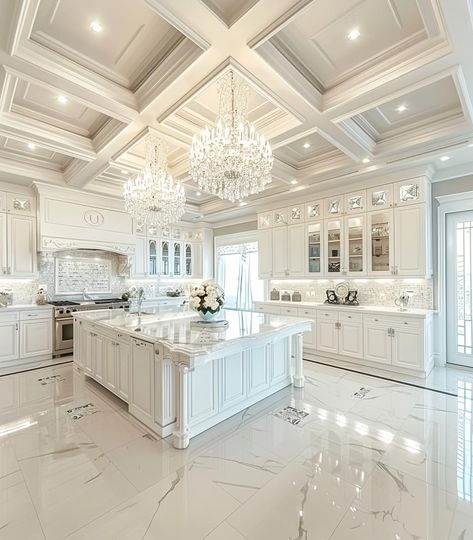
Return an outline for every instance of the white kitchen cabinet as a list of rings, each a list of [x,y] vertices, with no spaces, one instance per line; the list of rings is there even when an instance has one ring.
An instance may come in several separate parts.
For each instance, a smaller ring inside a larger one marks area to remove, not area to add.
[[[354,216],[349,216],[345,218],[344,229],[344,248],[342,264],[342,273],[351,277],[358,277],[366,275],[367,271],[366,264],[366,220],[364,215],[358,215]]]
[[[272,242],[272,229],[260,229],[257,234],[258,244],[258,272],[260,279],[268,279],[272,278],[272,274],[273,264],[272,259],[273,255]]]
[[[159,272],[159,243],[158,239],[154,238],[148,238],[147,243],[147,273],[149,277],[153,277],[158,276]]]
[[[344,204],[344,195],[338,195],[324,199],[324,214],[327,218],[339,216],[343,215],[345,211]]]
[[[368,210],[373,210],[380,211],[388,209],[393,207],[393,184],[387,184],[386,185],[378,186],[371,188],[367,190]]]
[[[137,278],[146,277],[147,273],[147,247],[148,241],[145,236],[136,236],[135,249],[134,262],[132,271],[133,277]]]
[[[368,212],[368,230],[369,238],[368,261],[368,274],[373,277],[378,276],[390,276],[394,274],[395,267],[394,256],[394,227],[393,210],[389,209],[381,211]]]
[[[94,363],[93,359],[94,349],[94,334],[93,330],[89,327],[87,325],[83,324],[81,328],[81,337],[82,341],[81,346],[81,353],[83,368],[85,373],[93,377],[94,371]]]
[[[427,273],[426,264],[428,260],[429,254],[428,248],[426,244],[427,240],[426,227],[426,205],[422,204],[396,207],[394,211],[395,223],[395,254],[394,271],[395,275],[404,277],[408,276],[425,277]]]
[[[334,354],[338,354],[339,349],[338,338],[338,313],[334,312],[331,313],[327,311],[317,311],[317,326],[316,336],[317,350]]]
[[[233,407],[245,399],[247,392],[247,379],[246,368],[247,364],[245,355],[242,351],[231,355],[226,356],[219,360],[219,370],[220,382],[219,410],[225,410]]]
[[[32,277],[36,272],[36,260],[37,256],[36,249],[36,231],[35,218],[30,216],[8,215],[7,218],[6,236],[7,254],[7,272],[10,277]]]
[[[162,429],[174,423],[176,419],[176,386],[177,380],[175,366],[169,357],[164,357],[164,350],[162,346],[156,346],[155,351],[155,375],[156,379],[155,386],[156,390],[155,397],[155,424]]]
[[[272,278],[279,278],[288,277],[288,240],[287,227],[281,227],[272,229]]]
[[[324,228],[325,236],[324,248],[325,258],[325,273],[331,277],[335,277],[343,274],[346,272],[343,259],[345,234],[344,236],[343,218],[335,219],[325,220]]]
[[[289,361],[289,346],[288,337],[283,340],[281,340],[271,343],[270,370],[270,384],[277,384],[284,381],[289,375],[290,370]]]
[[[345,214],[357,214],[366,212],[367,208],[367,197],[366,190],[358,190],[358,191],[346,194],[344,197],[345,199],[344,206],[345,204]]]
[[[24,320],[20,321],[20,358],[27,358],[46,355],[52,355],[53,343],[52,345],[53,329],[53,321],[51,317],[43,318],[28,320]]]
[[[287,228],[287,267],[288,275],[292,277],[300,277],[305,275],[305,228],[304,224],[299,224],[295,225],[292,225]]]
[[[19,324],[16,320],[4,321],[0,320],[0,367],[3,362],[19,359]]]
[[[382,364],[391,364],[392,352],[392,347],[389,322],[383,321],[378,318],[374,319],[366,318],[364,322],[364,358],[369,361]]]
[[[270,385],[269,376],[269,356],[270,346],[268,343],[267,345],[249,350],[247,354],[248,391],[248,395],[251,396],[256,395],[268,389]]]
[[[172,256],[171,251],[171,244],[169,240],[161,240],[161,260],[160,273],[162,277],[167,277],[171,275],[171,260]]]
[[[105,360],[106,356],[106,339],[101,335],[93,333],[93,344],[92,344],[95,361],[93,373],[95,379],[102,383],[106,375],[106,364]]]
[[[363,358],[363,325],[362,316],[359,314],[350,314],[341,312],[339,315],[338,331],[339,329],[339,349],[338,353],[347,357],[360,359]]]
[[[36,215],[36,200],[34,195],[28,195],[16,193],[6,193],[6,212],[10,214],[14,214],[26,216],[35,217]]]
[[[0,275],[8,274],[7,241],[7,215],[3,213],[0,213]]]
[[[118,340],[115,351],[116,359],[117,378],[116,381],[116,394],[128,403],[129,398],[129,375],[132,353],[132,348],[130,342]]]
[[[431,193],[430,184],[425,177],[418,177],[394,183],[394,206],[403,206],[422,203],[429,202]]]
[[[188,404],[189,422],[191,426],[205,421],[218,413],[218,361],[207,363],[196,370],[189,372],[188,379]],[[199,392],[195,391],[198,387]]]
[[[73,330],[73,334],[75,338],[74,341],[74,346],[73,353],[74,363],[83,369],[82,359],[81,348],[82,343],[81,336],[81,330],[82,322],[74,318]]]
[[[311,308],[298,308],[297,312],[297,316],[301,318],[308,318],[312,319],[313,323],[311,330],[304,333],[303,344],[304,348],[312,349],[316,349],[316,310]]]
[[[402,368],[422,370],[424,365],[424,336],[423,332],[419,326],[404,320],[404,324],[392,325],[391,331],[392,351],[392,364]]]
[[[130,383],[129,404],[129,411],[146,425],[152,426],[154,421],[154,372],[155,368],[154,361],[154,349],[153,344],[133,339],[132,346]]]
[[[306,236],[307,240],[306,249],[307,256],[306,261],[307,266],[306,270],[306,274],[312,277],[318,277],[322,275],[323,269],[323,222],[319,221],[307,225]]]
[[[112,392],[117,394],[118,365],[117,367],[117,342],[109,338],[105,339],[105,371],[104,386]]]

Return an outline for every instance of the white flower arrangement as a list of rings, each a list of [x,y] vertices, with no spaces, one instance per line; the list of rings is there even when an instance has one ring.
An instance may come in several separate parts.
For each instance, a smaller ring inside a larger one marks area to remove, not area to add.
[[[190,294],[190,306],[195,310],[204,314],[204,315],[208,313],[214,314],[220,311],[224,304],[225,298],[223,289],[213,281],[209,280],[204,282],[199,286],[193,289]]]

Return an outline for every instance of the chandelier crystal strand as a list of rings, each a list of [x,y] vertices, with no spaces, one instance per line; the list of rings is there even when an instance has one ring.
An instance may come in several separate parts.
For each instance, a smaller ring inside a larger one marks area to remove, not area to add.
[[[271,147],[262,135],[257,134],[254,125],[249,122],[247,118],[249,87],[241,78],[235,75],[233,71],[229,71],[218,82],[219,104],[219,116],[215,127],[211,128],[205,127],[199,136],[194,136],[190,156],[190,175],[202,190],[233,202],[262,191],[271,180],[271,172],[273,161]]]
[[[185,192],[181,183],[175,181],[168,172],[165,150],[160,139],[154,136],[149,136],[146,142],[145,168],[132,179],[125,183],[124,188],[125,210],[139,221],[146,224],[161,227],[177,222],[182,216],[185,210]]]

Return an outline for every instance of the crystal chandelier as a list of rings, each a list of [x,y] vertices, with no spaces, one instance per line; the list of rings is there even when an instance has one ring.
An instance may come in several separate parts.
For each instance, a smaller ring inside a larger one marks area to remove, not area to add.
[[[205,127],[199,136],[194,136],[190,156],[190,175],[202,190],[233,202],[262,191],[271,180],[271,172],[273,161],[271,147],[262,135],[257,134],[254,125],[247,120],[247,107],[249,87],[243,80],[235,75],[233,71],[229,71],[218,82],[219,102],[219,117],[215,128]]]
[[[166,156],[161,140],[154,136],[149,136],[146,142],[146,156],[144,169],[124,185],[125,210],[142,223],[161,227],[179,221],[185,210],[185,194],[184,189],[180,182],[174,182],[172,176],[168,173]]]

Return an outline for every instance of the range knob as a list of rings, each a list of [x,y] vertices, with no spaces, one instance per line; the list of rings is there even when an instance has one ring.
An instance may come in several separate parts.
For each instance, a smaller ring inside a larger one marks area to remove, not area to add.
[[[64,314],[64,310],[63,309],[59,309],[61,310],[58,310],[58,312],[60,315]]]
[[[77,312],[78,311],[77,308],[73,308],[72,311],[73,312]]]
[[[70,309],[66,309],[66,314],[70,314],[71,312],[71,310]]]

